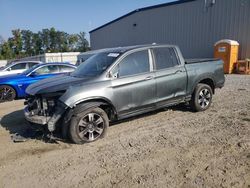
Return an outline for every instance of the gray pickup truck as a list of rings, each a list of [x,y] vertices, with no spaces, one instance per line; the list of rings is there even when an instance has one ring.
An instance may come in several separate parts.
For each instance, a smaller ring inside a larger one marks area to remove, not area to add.
[[[203,111],[209,108],[212,102],[212,96],[215,92],[215,88],[223,88],[225,80],[223,69],[223,62],[220,60],[197,60],[185,61],[178,47],[171,45],[142,45],[140,46],[135,46],[107,49],[93,56],[83,63],[72,73],[68,75],[55,77],[38,82],[28,87],[26,91],[29,96],[25,102],[26,106],[24,110],[25,117],[29,122],[46,126],[46,129],[52,133],[57,130],[61,130],[64,137],[69,137],[75,143],[79,144],[94,141],[104,136],[107,130],[110,121],[114,121],[134,116],[161,108],[182,103],[189,103],[191,107],[194,111]]]

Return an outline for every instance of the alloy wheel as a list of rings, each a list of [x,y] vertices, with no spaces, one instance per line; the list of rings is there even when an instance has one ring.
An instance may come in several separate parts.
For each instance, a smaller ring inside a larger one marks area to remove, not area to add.
[[[80,138],[86,141],[93,141],[99,138],[102,134],[104,130],[104,121],[102,117],[98,114],[94,113],[89,113],[86,115],[79,121],[78,126],[78,134]]]
[[[12,88],[8,87],[1,87],[0,90],[0,99],[1,103],[3,101],[10,101],[14,99],[15,97],[15,92]]]
[[[211,96],[212,96],[209,90],[207,89],[202,89],[199,94],[198,101],[198,102],[201,107],[202,108],[204,109],[205,108],[210,104],[211,100]]]

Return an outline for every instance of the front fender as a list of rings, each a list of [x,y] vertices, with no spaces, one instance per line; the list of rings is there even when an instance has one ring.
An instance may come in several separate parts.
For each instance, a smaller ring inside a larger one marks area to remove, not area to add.
[[[65,122],[69,122],[74,113],[80,113],[86,110],[91,108],[100,106],[101,105],[105,103],[99,102],[89,102],[87,103],[83,103],[76,106],[76,108],[71,109],[73,108],[68,109],[65,115],[64,120]]]
[[[59,100],[71,108],[75,107],[76,105],[85,101],[86,101],[94,99],[105,99],[105,101],[111,101],[113,94],[112,89],[110,86],[110,81],[102,81],[104,82],[99,82],[95,84],[91,84],[74,86],[69,87],[65,93],[59,98]]]

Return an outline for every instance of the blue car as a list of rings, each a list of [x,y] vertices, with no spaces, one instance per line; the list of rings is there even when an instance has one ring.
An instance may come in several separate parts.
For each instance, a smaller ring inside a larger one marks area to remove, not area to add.
[[[16,99],[25,98],[26,94],[25,91],[28,86],[38,81],[43,79],[52,77],[57,75],[64,74],[74,71],[77,67],[73,65],[68,63],[45,63],[43,64],[39,64],[31,68],[20,74],[16,74],[5,76],[0,77],[0,102],[9,101]]]

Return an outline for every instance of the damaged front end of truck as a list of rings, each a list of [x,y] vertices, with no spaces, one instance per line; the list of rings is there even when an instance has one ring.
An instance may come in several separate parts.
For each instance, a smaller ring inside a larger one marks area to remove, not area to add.
[[[60,76],[52,78],[43,80],[37,83],[33,84],[26,89],[26,93],[29,95],[26,98],[25,105],[24,114],[27,121],[34,124],[38,124],[43,126],[50,132],[54,132],[58,123],[66,113],[68,109],[72,109],[62,101],[64,100],[59,99],[72,88],[76,85],[82,84],[89,79],[82,78],[78,78],[70,76]]]
[[[69,107],[59,100],[58,99],[63,95],[65,91],[61,91],[59,92],[44,94],[42,94],[33,96],[29,96],[25,102],[26,108],[25,106],[24,112],[26,120],[32,123],[33,123],[46,126],[47,124],[47,128],[49,132],[52,132],[56,130],[56,124],[62,117],[65,113],[68,108]]]

